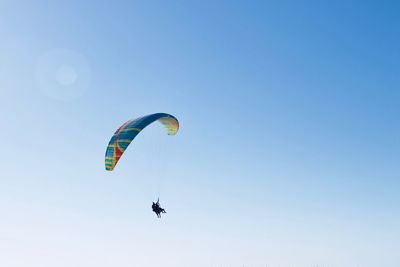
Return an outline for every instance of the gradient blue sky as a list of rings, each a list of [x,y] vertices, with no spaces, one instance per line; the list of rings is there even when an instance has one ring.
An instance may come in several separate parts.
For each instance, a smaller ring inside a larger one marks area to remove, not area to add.
[[[153,267],[260,266],[328,266],[353,267],[400,266],[400,234],[400,5],[398,1],[73,1],[0,1],[0,108],[2,151],[0,155],[0,267],[67,267],[149,266]],[[104,152],[112,133],[125,120],[154,112],[169,112],[181,121],[181,130],[175,138],[165,135],[160,125],[152,125],[140,135],[113,172],[104,171]],[[151,212],[150,204],[159,194],[169,213],[158,221]]]

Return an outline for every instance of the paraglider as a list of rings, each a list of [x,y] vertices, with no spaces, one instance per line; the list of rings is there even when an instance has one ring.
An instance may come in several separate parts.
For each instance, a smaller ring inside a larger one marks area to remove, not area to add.
[[[152,209],[154,213],[155,212],[158,218],[161,218],[161,213],[166,213],[165,209],[161,208],[159,201],[159,198],[155,204],[153,201],[152,205]]]
[[[134,139],[142,130],[153,122],[158,121],[165,126],[168,135],[174,135],[178,132],[179,128],[179,123],[177,119],[173,116],[169,114],[165,113],[156,113],[148,115],[135,119],[130,120],[121,125],[116,131],[111,138],[107,147],[105,155],[105,169],[108,171],[113,171],[119,160],[130,144]],[[156,213],[158,218],[161,218],[161,213],[167,213],[160,205],[158,199],[157,203],[153,202],[152,209]]]

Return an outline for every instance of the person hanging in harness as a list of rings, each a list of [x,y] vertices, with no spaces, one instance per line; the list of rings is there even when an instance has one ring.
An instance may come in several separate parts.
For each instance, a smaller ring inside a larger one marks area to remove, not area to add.
[[[152,205],[152,209],[154,213],[155,212],[158,218],[161,218],[161,213],[166,213],[165,209],[161,208],[159,201],[159,198],[155,204],[153,201]]]

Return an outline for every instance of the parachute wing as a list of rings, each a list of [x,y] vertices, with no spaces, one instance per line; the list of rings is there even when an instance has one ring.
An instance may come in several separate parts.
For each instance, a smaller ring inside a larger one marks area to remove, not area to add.
[[[105,167],[107,171],[112,171],[121,157],[124,152],[135,137],[146,127],[153,122],[158,121],[164,125],[169,136],[170,135],[174,135],[178,132],[179,128],[179,123],[177,119],[173,116],[169,114],[163,113],[157,113],[145,116],[125,122],[124,124],[119,127],[112,137],[107,147],[105,157]]]

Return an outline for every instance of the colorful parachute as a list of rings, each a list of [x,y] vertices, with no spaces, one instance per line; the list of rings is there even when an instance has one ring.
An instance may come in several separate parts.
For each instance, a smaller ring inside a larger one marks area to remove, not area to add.
[[[132,141],[138,134],[142,130],[150,124],[157,120],[165,126],[167,131],[168,135],[175,135],[178,131],[179,127],[179,123],[177,119],[173,116],[169,114],[163,113],[157,113],[145,116],[132,120],[128,121],[119,127],[112,137],[107,147],[105,158],[105,167],[107,171],[112,171],[122,155]]]

